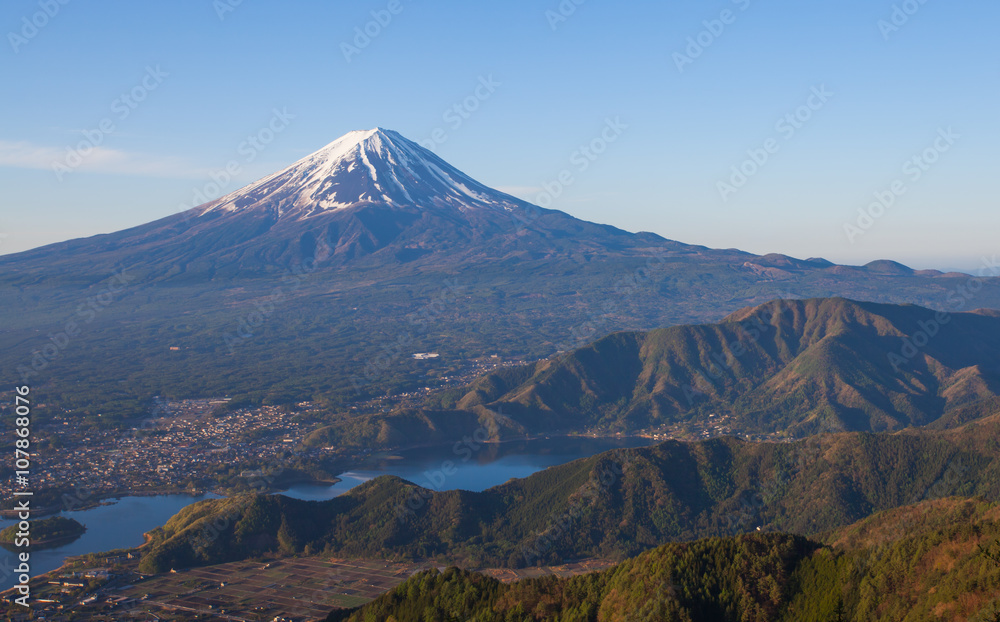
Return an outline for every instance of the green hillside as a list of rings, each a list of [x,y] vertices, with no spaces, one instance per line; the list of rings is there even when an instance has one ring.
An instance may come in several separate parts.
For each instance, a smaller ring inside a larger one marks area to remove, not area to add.
[[[738,433],[784,433],[796,437],[819,432],[899,430],[909,426],[953,426],[996,411],[1000,404],[1000,313],[989,311],[945,313],[910,305],[889,305],[836,299],[778,300],[734,313],[718,324],[678,326],[641,333],[616,333],[559,357],[483,376],[469,386],[435,395],[418,414],[411,410],[372,415],[317,431],[310,442],[391,446],[402,437],[412,442],[435,437],[434,430],[462,420],[503,421],[503,425],[490,424],[498,435],[531,432],[598,430],[604,432],[630,431],[692,421],[705,422],[710,414]]]
[[[485,576],[453,568],[421,573],[357,611],[333,611],[327,621],[449,622],[456,620],[479,622],[559,621],[566,622],[823,622],[855,620],[874,622],[908,622],[946,620],[953,622],[991,621],[1000,617],[1000,566],[981,553],[977,545],[1000,536],[1000,506],[975,500],[948,499],[909,506],[878,515],[827,536],[825,545],[785,534],[754,534],[662,546],[603,572],[566,579],[550,577],[504,584]]]
[[[591,556],[623,558],[665,543],[762,530],[812,534],[849,524],[882,510],[951,495],[980,496],[992,501],[1000,500],[1000,415],[951,430],[822,435],[793,443],[750,443],[728,437],[693,443],[671,441],[647,448],[616,450],[556,467],[477,493],[462,491],[432,492],[395,477],[382,476],[330,501],[312,502],[271,495],[251,495],[194,503],[152,533],[141,566],[149,572],[242,559],[269,552],[300,552],[400,559],[429,558],[472,566],[523,566]]]
[[[30,534],[31,547],[36,550],[40,547],[61,545],[77,539],[86,531],[86,527],[74,519],[61,516],[56,516],[47,518],[31,521]],[[19,538],[18,533],[22,531],[18,525],[14,524],[0,531],[0,544],[11,546],[16,546]]]

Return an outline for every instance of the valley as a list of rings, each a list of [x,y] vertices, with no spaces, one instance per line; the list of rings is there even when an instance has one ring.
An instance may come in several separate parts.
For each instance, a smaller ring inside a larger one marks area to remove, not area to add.
[[[1000,622],[1000,214],[995,200],[1000,2],[854,2],[544,2],[81,2],[33,0],[0,4],[10,49],[0,66],[7,89],[0,143],[0,549],[0,621],[37,622]]]
[[[646,448],[618,449],[558,466],[480,492],[427,490],[394,476],[381,476],[328,501],[302,501],[285,497],[248,494],[194,504],[152,534],[140,567],[149,572],[229,561],[280,550],[286,553],[323,550],[331,554],[393,559],[440,558],[475,566],[494,565],[519,567],[585,557],[624,558],[662,543],[764,530],[811,534],[840,527],[878,512],[928,499],[954,495],[1000,500],[997,415],[948,431],[907,431],[889,434],[845,433],[822,435],[791,443],[751,443],[727,437],[690,443],[670,441]],[[213,521],[226,526],[220,530],[211,528]]]
[[[405,482],[384,476],[328,503],[261,497],[208,501],[189,506],[165,526],[166,534],[189,531],[175,540],[216,551],[207,565],[180,572],[149,575],[149,546],[85,558],[58,572],[107,573],[106,578],[72,597],[76,616],[120,616],[123,611],[149,611],[173,620],[195,612],[223,619],[257,620],[275,613],[318,617],[321,607],[353,607],[375,599],[365,611],[421,611],[426,607],[412,603],[426,590],[446,589],[436,607],[469,588],[478,596],[461,598],[464,607],[497,607],[490,577],[520,580],[511,587],[522,604],[542,595],[550,614],[589,603],[593,589],[529,579],[551,573],[563,577],[610,568],[585,580],[601,582],[632,567],[643,576],[627,580],[640,591],[629,600],[640,620],[655,620],[674,608],[693,609],[692,620],[710,619],[712,608],[757,611],[750,619],[773,620],[779,611],[790,620],[827,620],[834,610],[891,621],[897,608],[948,611],[952,619],[965,620],[990,607],[991,585],[1000,580],[1000,568],[976,548],[1000,537],[995,488],[1000,424],[995,416],[952,431],[820,436],[797,444],[749,444],[730,439],[615,451],[542,471],[478,496],[460,491],[415,495]],[[456,511],[504,515],[495,545],[511,542],[517,555],[501,565],[527,568],[510,571],[490,570],[489,555],[461,543],[472,523],[451,518]],[[694,519],[716,536],[658,534],[658,507],[696,506],[720,502],[714,520]],[[731,559],[751,565],[741,572],[749,577],[761,572],[776,583],[765,591],[726,574]],[[328,542],[322,555],[315,556],[323,541],[310,541],[309,529],[338,522],[350,532]],[[896,585],[904,578],[938,588],[897,591],[888,603],[872,595],[884,584]],[[380,549],[379,538],[397,539],[406,532],[422,538],[419,549]],[[343,521],[322,517],[333,501],[345,512],[372,511]],[[559,559],[584,557],[588,550],[608,554],[607,561],[567,565]],[[276,549],[245,549],[245,545],[277,531]],[[694,472],[676,471],[685,461],[679,450],[703,462]],[[588,534],[602,534],[605,545],[586,550]],[[267,526],[272,508],[281,512],[280,529]],[[777,559],[788,566],[755,569],[752,565]],[[217,563],[238,550],[252,559]],[[153,530],[153,550],[162,549],[163,531]],[[663,554],[680,556],[677,561],[645,564]],[[505,498],[516,501],[517,507],[489,509]],[[518,543],[517,531],[524,522],[532,533]],[[422,587],[391,590],[406,578]],[[453,563],[481,574],[454,575]],[[446,586],[426,581],[445,571]],[[829,599],[831,585],[841,585],[840,598]],[[553,602],[545,592],[570,589]],[[427,536],[440,537],[443,546],[428,546]],[[785,531],[812,534],[809,539],[781,534]],[[625,542],[639,543],[640,549],[617,549]],[[331,619],[345,619],[350,613],[334,610]],[[401,485],[397,501],[384,495]],[[697,478],[701,493],[685,485]],[[243,546],[229,539],[242,532]],[[745,594],[730,602],[725,594]],[[677,539],[684,544],[656,546]],[[391,506],[404,511],[385,514]]]
[[[993,539],[1000,488],[1000,311],[1000,274],[987,258],[977,274],[916,270],[886,259],[859,266],[699,246],[580,220],[486,187],[396,131],[377,128],[347,135],[253,184],[182,213],[124,230],[0,257],[0,374],[32,386],[36,510],[110,514],[145,495],[173,513],[120,530],[129,541],[109,552],[78,548],[66,565],[35,585],[49,612],[69,619],[115,619],[141,613],[172,619],[348,618],[410,620],[420,610],[435,619],[822,620],[932,610],[964,620],[993,606],[991,558],[972,549]],[[871,596],[885,581],[898,582],[905,562],[894,552],[914,547],[935,557],[905,571],[913,581],[938,582],[944,595],[973,594],[960,603],[905,594],[881,611]],[[21,479],[0,466],[7,508]],[[864,540],[906,516],[914,529]],[[924,567],[959,567],[955,580]],[[114,536],[95,528],[72,546],[94,539]],[[975,525],[973,531],[942,522],[938,515]]]

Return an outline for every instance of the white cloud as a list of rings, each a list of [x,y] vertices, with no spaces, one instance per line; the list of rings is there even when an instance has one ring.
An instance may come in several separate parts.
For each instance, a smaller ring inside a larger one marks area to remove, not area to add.
[[[79,148],[42,146],[25,141],[16,142],[0,140],[0,166],[19,168],[53,170],[59,165],[74,171],[97,173],[147,176],[173,178],[199,178],[205,176],[206,171],[192,166],[181,158],[123,151],[99,146],[89,147],[89,143],[84,143],[84,149]]]

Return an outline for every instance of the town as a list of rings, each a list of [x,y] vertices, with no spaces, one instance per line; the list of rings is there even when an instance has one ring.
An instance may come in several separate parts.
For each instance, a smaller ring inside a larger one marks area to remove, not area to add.
[[[223,494],[259,486],[260,475],[279,470],[283,477],[267,486],[272,491],[295,481],[336,481],[334,475],[365,459],[370,452],[351,448],[314,446],[304,442],[312,431],[330,422],[330,413],[311,401],[231,409],[229,397],[177,400],[155,400],[150,413],[128,429],[79,429],[72,413],[56,412],[36,420],[33,431],[36,439],[31,485],[40,513],[82,509],[120,495],[217,492]],[[494,356],[466,361],[458,371],[434,380],[434,387],[426,386],[397,394],[350,403],[346,408],[350,416],[388,411],[401,406],[416,406],[435,388],[465,385],[480,375],[500,367],[523,363]],[[8,514],[14,503],[15,473],[5,472],[0,497],[0,511]]]
[[[69,414],[57,414],[36,429],[36,434],[61,450],[57,451],[37,451],[31,483],[36,493],[61,491],[58,504],[51,508],[52,495],[43,495],[50,511],[81,509],[104,498],[124,494],[194,492],[235,486],[241,474],[270,465],[318,473],[322,467],[345,457],[333,448],[310,448],[302,445],[303,437],[317,425],[317,411],[306,401],[292,407],[266,406],[219,413],[218,408],[226,403],[226,398],[178,401],[160,405],[157,418],[144,420],[139,426],[124,431],[115,429],[76,431]],[[14,487],[12,473],[4,487],[3,508],[11,507]]]

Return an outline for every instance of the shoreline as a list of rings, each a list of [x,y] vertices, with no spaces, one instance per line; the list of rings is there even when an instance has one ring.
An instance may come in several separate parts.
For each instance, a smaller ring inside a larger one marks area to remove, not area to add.
[[[203,497],[210,494],[223,498],[228,497],[235,493],[230,489],[222,488],[201,489],[194,491],[188,489],[170,488],[162,489],[120,490],[94,494],[87,502],[71,509],[57,506],[48,506],[32,509],[32,520],[57,515],[68,512],[73,512],[89,510],[106,505],[111,505],[127,497],[149,497],[183,495],[191,497]],[[334,485],[342,481],[338,476],[327,479],[307,478],[296,478],[283,483],[279,486],[272,487],[259,491],[264,494],[273,494],[286,491],[293,485],[299,484]],[[10,519],[17,518],[18,509],[2,509],[0,513],[0,519]]]
[[[84,503],[71,509],[57,506],[49,506],[32,509],[32,518],[42,518],[69,512],[83,511],[106,505],[111,505],[125,497],[148,497],[178,495],[185,495],[194,498],[212,494],[224,498],[247,491],[235,491],[231,488],[217,487],[192,491],[185,488],[168,488],[133,490],[118,490],[99,493],[95,494]],[[479,443],[486,446],[499,446],[507,443],[539,441],[553,439],[644,439],[650,441],[650,445],[661,442],[651,437],[635,433],[606,435],[568,432],[563,431],[544,434],[530,435],[484,440]],[[452,447],[454,443],[433,442],[416,444],[373,450],[372,454],[343,467],[340,474],[364,467],[373,460],[384,459],[400,459],[393,453],[422,449]],[[283,482],[279,485],[256,491],[262,494],[280,494],[299,484],[319,486],[323,485],[332,486],[343,481],[339,476],[327,478],[295,477]],[[0,509],[0,519],[8,519],[17,518],[17,509]]]
[[[54,548],[73,543],[84,535],[85,529],[84,532],[74,535],[57,538],[52,538],[45,540],[31,540],[30,546],[32,551]],[[0,546],[11,552],[15,553],[20,551],[20,547],[17,547],[14,542],[0,542]],[[40,549],[35,547],[41,547]]]
[[[617,439],[640,438],[649,440],[651,445],[660,443],[667,439],[662,440],[646,435],[632,433],[610,434],[597,434],[562,432],[553,432],[544,434],[519,436],[502,438],[498,440],[491,439],[477,442],[483,445],[500,445],[506,443],[555,439]],[[365,461],[377,458],[377,454],[408,451],[419,449],[425,449],[439,447],[453,447],[457,442],[433,442],[372,449],[372,455],[366,457]],[[351,465],[347,470],[360,467],[365,463]]]
[[[114,502],[110,500],[118,501],[125,497],[142,497],[178,495],[201,496],[208,494],[217,494],[223,495],[212,490],[201,490],[193,492],[185,489],[163,489],[151,490],[146,489],[133,491],[113,491],[94,494],[84,503],[72,508],[56,506],[45,506],[37,508],[32,508],[32,520],[61,514],[65,512],[74,512],[88,510],[105,505],[113,505]],[[0,519],[17,518],[18,509],[2,509],[0,513]]]

